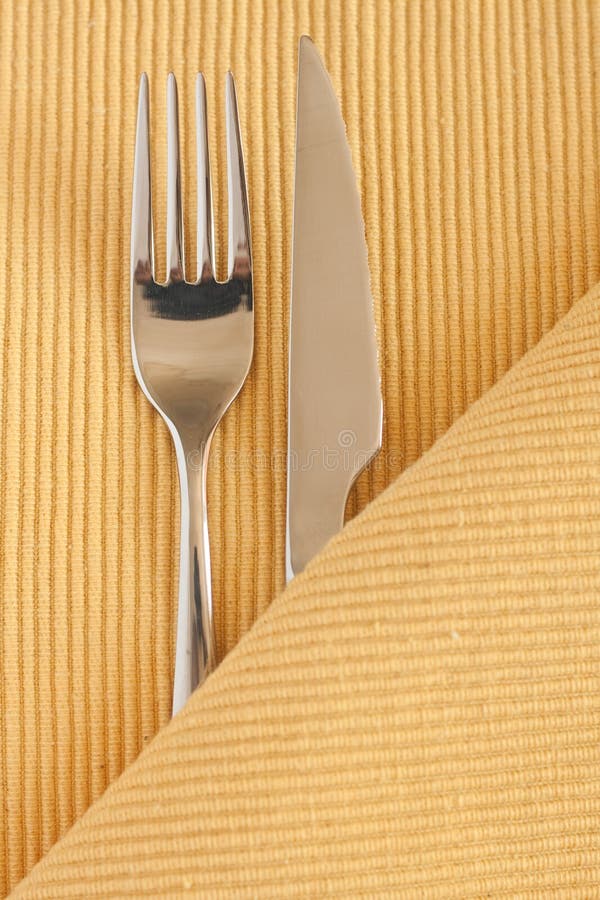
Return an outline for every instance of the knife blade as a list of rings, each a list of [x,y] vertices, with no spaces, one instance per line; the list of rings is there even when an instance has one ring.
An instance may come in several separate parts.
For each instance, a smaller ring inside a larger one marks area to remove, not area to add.
[[[323,62],[312,40],[304,35],[299,42],[295,174],[288,396],[288,462],[286,542],[286,576],[288,580],[303,570],[308,561],[342,528],[347,496],[358,474],[381,447],[382,407],[375,329],[363,218],[341,109]]]

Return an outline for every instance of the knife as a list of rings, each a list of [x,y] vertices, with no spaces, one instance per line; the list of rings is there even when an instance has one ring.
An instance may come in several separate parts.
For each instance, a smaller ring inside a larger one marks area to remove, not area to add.
[[[340,107],[323,62],[312,40],[304,35],[299,42],[289,366],[286,555],[286,579],[294,577],[343,525],[347,496],[355,478],[381,447],[382,404],[373,311],[365,237],[359,197]]]

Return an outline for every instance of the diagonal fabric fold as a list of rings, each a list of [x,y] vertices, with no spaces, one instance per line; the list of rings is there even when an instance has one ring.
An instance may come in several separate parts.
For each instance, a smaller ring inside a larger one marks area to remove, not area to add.
[[[122,896],[396,896],[467,897],[484,895],[591,896],[600,884],[600,744],[600,289],[598,285],[440,440],[340,534],[276,600],[201,690],[18,887],[15,897]]]

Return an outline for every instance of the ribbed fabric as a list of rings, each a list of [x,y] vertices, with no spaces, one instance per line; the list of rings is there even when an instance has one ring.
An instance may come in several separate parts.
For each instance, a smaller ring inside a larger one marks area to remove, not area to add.
[[[600,5],[592,0],[405,0],[185,0],[121,3],[105,0],[7,0],[0,4],[0,247],[0,367],[0,681],[1,887],[8,892],[169,721],[179,535],[176,474],[169,434],[135,383],[130,359],[128,301],[129,214],[137,79],[142,68],[150,72],[158,261],[164,272],[165,80],[172,68],[180,84],[188,268],[195,271],[193,81],[198,68],[206,74],[220,270],[227,251],[223,92],[226,69],[236,72],[251,204],[256,310],[256,348],[252,375],[215,437],[209,487],[215,613],[221,657],[234,646],[283,587],[285,406],[297,38],[308,31],[321,49],[342,103],[362,196],[381,353],[385,414],[384,449],[351,498],[352,515],[416,460],[538,341],[600,277],[599,136]],[[441,896],[598,892],[598,599],[598,343],[597,298],[594,294],[548,342],[340,538],[306,576],[286,592],[186,712],[35,876],[30,895],[48,896],[224,890],[258,896],[428,892]]]
[[[157,896],[236,897],[596,897],[600,892],[600,565],[600,286],[587,297],[429,452],[347,527],[273,603],[268,611],[179,715],[56,847],[15,894],[22,898]]]

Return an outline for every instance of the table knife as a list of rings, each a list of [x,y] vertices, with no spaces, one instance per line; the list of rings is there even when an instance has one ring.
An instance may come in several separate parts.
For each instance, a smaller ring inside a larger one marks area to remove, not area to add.
[[[355,478],[381,447],[382,407],[374,318],[363,219],[350,151],[338,100],[321,57],[311,39],[304,35],[299,43],[289,365],[286,554],[286,580],[293,578],[343,525],[347,497]]]

